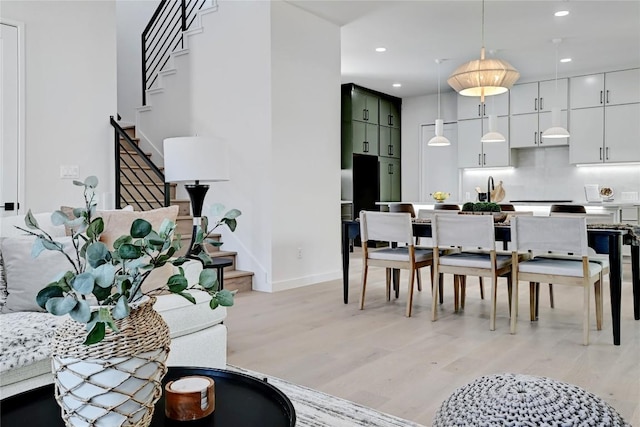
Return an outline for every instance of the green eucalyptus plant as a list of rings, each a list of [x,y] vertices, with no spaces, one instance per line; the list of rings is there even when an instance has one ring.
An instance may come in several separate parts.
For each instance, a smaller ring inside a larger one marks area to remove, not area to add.
[[[189,285],[182,266],[190,258],[174,256],[181,246],[180,235],[175,233],[176,224],[166,218],[156,232],[145,219],[135,219],[131,225],[130,234],[119,237],[114,243],[112,252],[99,239],[104,230],[104,220],[96,214],[95,190],[99,180],[93,175],[83,181],[73,181],[74,185],[84,188],[85,207],[73,209],[73,219],[61,211],[53,212],[51,218],[53,225],[64,225],[71,230],[71,242],[74,251],[65,251],[65,246],[41,228],[30,210],[25,217],[26,228],[18,228],[36,237],[32,250],[32,256],[36,257],[45,250],[59,251],[67,258],[70,268],[60,273],[55,280],[40,291],[36,299],[38,305],[54,315],[68,315],[75,320],[86,325],[87,335],[84,343],[88,345],[100,342],[105,336],[107,327],[118,333],[115,321],[127,317],[132,309],[130,305],[143,297],[142,284],[152,271],[169,263],[177,267],[177,272],[167,280],[166,287],[170,292],[180,295],[195,304],[195,300],[188,290],[199,289],[208,293],[211,298],[209,305],[213,309],[220,306],[233,306],[235,292],[220,290],[216,272],[212,269],[202,268],[197,285]],[[212,230],[225,223],[234,232],[240,211],[232,209],[216,222],[215,227],[205,234],[201,226],[198,230],[198,240],[189,253],[204,264],[211,260],[204,249],[204,243],[211,243],[209,237]],[[204,229],[208,226],[205,220]]]

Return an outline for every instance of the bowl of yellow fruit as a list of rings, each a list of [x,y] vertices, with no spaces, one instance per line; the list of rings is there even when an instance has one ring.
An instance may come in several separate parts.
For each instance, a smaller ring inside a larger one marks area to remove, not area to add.
[[[437,203],[441,203],[445,201],[450,195],[450,193],[442,192],[438,191],[431,194],[431,195]]]

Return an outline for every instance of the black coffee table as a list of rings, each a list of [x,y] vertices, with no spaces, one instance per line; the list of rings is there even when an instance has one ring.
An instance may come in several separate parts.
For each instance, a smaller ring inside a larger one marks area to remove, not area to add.
[[[216,409],[212,415],[200,420],[188,422],[180,422],[167,419],[164,414],[164,397],[156,403],[151,427],[169,426],[236,427],[294,427],[296,422],[295,410],[289,399],[279,390],[267,382],[241,373],[219,369],[183,367],[171,367],[163,380],[163,387],[166,382],[188,375],[199,375],[211,377],[215,382]],[[64,426],[60,413],[60,409],[54,398],[54,385],[47,385],[4,399],[0,403],[0,426],[5,427],[51,427]]]

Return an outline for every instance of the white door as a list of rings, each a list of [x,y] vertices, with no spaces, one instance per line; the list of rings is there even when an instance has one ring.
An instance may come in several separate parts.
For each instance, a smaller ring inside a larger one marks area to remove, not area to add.
[[[1,167],[0,176],[0,217],[18,214],[20,173],[22,173],[20,166],[19,145],[20,126],[19,103],[20,96],[19,73],[19,34],[17,26],[1,23],[0,28],[0,86],[1,90],[0,103],[0,163]]]

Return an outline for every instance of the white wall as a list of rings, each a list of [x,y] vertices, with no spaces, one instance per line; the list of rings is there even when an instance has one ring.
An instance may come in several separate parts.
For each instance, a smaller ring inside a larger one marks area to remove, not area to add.
[[[118,86],[117,90],[118,102],[118,113],[122,116],[122,122],[135,123],[136,114],[136,108],[142,106],[141,36],[142,32],[159,4],[159,0],[128,0],[116,2],[117,34],[117,70]]]
[[[26,113],[26,162],[25,204],[35,212],[56,210],[62,205],[81,205],[83,193],[67,179],[59,179],[60,165],[78,165],[81,180],[89,175],[96,175],[100,179],[99,193],[113,193],[113,130],[109,123],[109,115],[116,115],[117,105],[115,1],[6,1],[2,0],[2,18],[25,23]]]
[[[221,1],[217,12],[203,16],[204,31],[189,39],[190,52],[192,132],[202,135],[219,136],[227,141],[232,180],[213,185],[206,203],[220,202],[243,211],[236,233],[223,233],[224,249],[238,251],[238,268],[255,272],[254,289],[269,291],[340,277],[340,229],[339,224],[340,176],[339,172],[340,128],[340,63],[339,28],[283,2]],[[297,247],[303,250],[302,260],[297,258]]]
[[[271,7],[272,69],[272,170],[273,174],[272,211],[273,290],[300,286],[340,277],[340,158],[341,154],[340,33],[339,27],[283,2],[273,2]],[[299,249],[303,254],[299,259]]]

